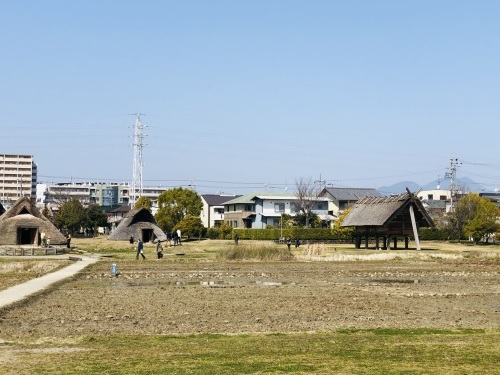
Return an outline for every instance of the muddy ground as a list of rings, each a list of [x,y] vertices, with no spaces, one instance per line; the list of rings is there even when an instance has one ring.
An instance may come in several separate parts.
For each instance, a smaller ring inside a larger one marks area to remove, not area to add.
[[[167,258],[162,260],[130,261],[109,260],[97,263],[73,279],[59,285],[19,306],[0,313],[0,335],[2,339],[124,334],[173,334],[332,331],[343,328],[454,328],[458,327],[479,328],[500,327],[500,262],[477,259],[453,259],[370,261],[352,261],[232,262],[203,261]],[[110,264],[117,261],[119,276],[111,276]]]

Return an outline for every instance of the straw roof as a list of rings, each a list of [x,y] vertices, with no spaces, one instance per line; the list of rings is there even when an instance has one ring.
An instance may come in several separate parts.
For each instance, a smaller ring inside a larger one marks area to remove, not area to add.
[[[143,238],[143,230],[152,230],[154,237],[162,241],[168,240],[165,234],[158,226],[156,221],[150,211],[144,207],[140,209],[133,209],[123,218],[117,227],[108,238],[110,240],[129,240],[130,236],[136,239]]]
[[[51,244],[64,244],[67,240],[62,233],[53,225],[51,221],[44,216],[35,205],[29,197],[22,197],[8,210],[0,216],[0,245],[16,245],[18,240],[18,229],[24,229],[28,228],[37,230],[38,234],[45,233],[46,237],[50,237]],[[35,245],[39,240],[35,237]]]
[[[382,227],[386,226],[397,217],[402,215],[406,216],[406,211],[408,211],[410,205],[414,205],[416,220],[419,226],[424,227],[431,227],[435,225],[423,206],[420,200],[414,198],[413,194],[408,192],[403,194],[386,197],[367,197],[360,200],[353,206],[351,210],[342,223],[342,227],[363,226],[374,226]]]

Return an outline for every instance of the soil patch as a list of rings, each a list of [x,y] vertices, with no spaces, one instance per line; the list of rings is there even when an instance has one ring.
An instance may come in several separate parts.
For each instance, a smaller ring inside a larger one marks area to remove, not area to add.
[[[115,260],[120,276],[112,276],[110,270],[111,261],[103,261],[90,267],[73,279],[47,292],[12,310],[0,314],[0,337],[4,339],[125,334],[165,334],[289,332],[332,331],[343,328],[498,328],[500,321],[500,266],[497,262],[445,259],[426,261],[415,260],[322,262],[226,262],[183,260],[175,261],[127,261]]]

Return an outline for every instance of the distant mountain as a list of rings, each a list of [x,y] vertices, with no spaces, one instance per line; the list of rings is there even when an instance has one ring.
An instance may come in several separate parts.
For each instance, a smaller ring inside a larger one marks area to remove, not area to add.
[[[414,192],[420,189],[420,185],[414,182],[410,181],[403,181],[387,186],[383,186],[376,189],[383,195],[401,194],[405,192],[407,187],[410,191]]]
[[[434,180],[424,185],[421,185],[412,181],[404,181],[396,183],[392,185],[382,186],[376,189],[383,195],[400,194],[406,192],[406,188],[409,188],[410,191],[415,192],[419,190],[433,190],[437,189],[437,181]],[[456,180],[457,188],[461,189],[465,192],[481,192],[485,189],[482,189],[482,185],[478,183],[467,177],[461,177]],[[450,183],[449,179],[443,179],[440,183],[440,189],[449,189],[449,185]]]

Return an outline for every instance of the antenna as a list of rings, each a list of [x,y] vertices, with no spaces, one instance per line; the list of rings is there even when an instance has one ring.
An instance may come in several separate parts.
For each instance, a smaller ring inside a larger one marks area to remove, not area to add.
[[[138,198],[142,196],[143,192],[143,160],[142,151],[144,146],[143,141],[144,135],[141,133],[145,126],[141,122],[140,116],[145,114],[135,113],[136,119],[134,127],[134,141],[133,145],[134,149],[133,156],[133,175],[130,196],[131,202],[131,206],[133,207]]]
[[[437,183],[437,190],[441,189],[440,188],[440,177],[438,174]]]

